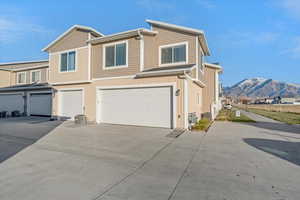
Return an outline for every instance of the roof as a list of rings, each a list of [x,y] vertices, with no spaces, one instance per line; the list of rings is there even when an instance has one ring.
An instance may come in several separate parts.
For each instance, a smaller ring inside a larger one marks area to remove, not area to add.
[[[137,29],[131,30],[114,34],[109,35],[92,39],[87,42],[89,42],[93,44],[95,44],[107,42],[131,37],[138,36],[141,34],[150,35],[154,35],[158,33],[155,31],[150,30],[143,28],[139,28]]]
[[[166,23],[164,22],[147,19],[146,22],[150,24],[151,26],[154,25],[160,27],[166,28],[168,29],[175,30],[183,32],[188,33],[199,36],[199,41],[204,51],[205,55],[209,56],[210,54],[210,50],[209,50],[205,35],[204,31],[203,30],[186,27],[172,24]]]
[[[223,70],[222,66],[218,64],[208,63],[204,63],[205,66],[208,67],[216,69],[220,71],[221,73]]]
[[[44,62],[48,62],[48,60],[37,60],[33,61],[20,61],[14,62],[0,63],[0,66],[7,65],[12,65],[21,64],[36,63]]]
[[[47,83],[32,83],[34,84],[30,84],[18,85],[12,86],[0,88],[0,91],[19,91],[28,90],[45,89],[51,89],[51,85],[50,85]]]
[[[195,66],[195,64],[188,64],[184,65],[177,65],[173,66],[157,67],[152,68],[142,71],[145,72],[161,71],[170,70],[188,70]]]
[[[97,36],[102,37],[100,36],[104,36],[105,35],[92,28],[87,26],[78,25],[74,25],[58,37],[44,48],[43,47],[42,51],[47,51],[48,49],[59,41],[67,35],[72,31],[78,29],[85,30],[93,33]]]
[[[0,63],[0,70],[15,71],[19,71],[23,70],[39,68],[48,67],[49,65],[49,64],[48,60],[39,60],[35,61],[24,61],[16,62],[4,63]]]
[[[188,72],[196,65],[194,64],[190,64],[186,65],[182,65],[161,67],[155,67],[144,71],[137,74],[136,73],[136,78],[152,77],[156,76],[160,76],[177,75],[182,75],[186,73],[184,72]]]

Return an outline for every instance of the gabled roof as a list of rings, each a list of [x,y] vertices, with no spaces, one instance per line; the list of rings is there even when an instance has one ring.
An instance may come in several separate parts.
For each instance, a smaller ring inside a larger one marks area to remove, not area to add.
[[[155,31],[150,30],[143,28],[139,28],[137,29],[131,30],[118,33],[104,36],[102,37],[95,38],[88,41],[89,42],[93,44],[102,43],[117,40],[126,38],[130,37],[139,36],[141,34],[150,35],[154,35],[158,33]]]
[[[92,28],[87,26],[78,25],[74,25],[58,37],[44,48],[43,47],[42,51],[47,51],[48,49],[59,41],[67,35],[72,31],[78,29],[85,30],[91,32],[97,36],[100,37],[105,35]]]
[[[210,54],[210,50],[209,50],[207,42],[204,31],[203,30],[186,27],[172,24],[167,23],[159,21],[151,20],[147,19],[146,22],[150,24],[151,26],[154,25],[160,27],[166,28],[168,29],[175,30],[187,33],[196,35],[199,37],[199,41],[204,51],[205,55],[209,56]]]

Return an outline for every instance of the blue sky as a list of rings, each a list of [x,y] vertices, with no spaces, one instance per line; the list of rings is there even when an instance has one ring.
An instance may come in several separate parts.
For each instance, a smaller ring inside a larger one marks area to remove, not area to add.
[[[210,62],[220,62],[225,69],[222,79],[224,85],[231,85],[245,78],[262,77],[295,83],[300,83],[300,0],[253,0],[249,1],[233,0],[153,0],[83,1],[76,0],[70,1],[1,0],[0,5],[0,62],[6,62],[22,60],[43,59],[48,55],[40,50],[71,26],[77,24],[91,26],[105,34],[109,34],[141,27],[149,27],[143,20],[153,19],[205,30],[212,56],[206,59]]]

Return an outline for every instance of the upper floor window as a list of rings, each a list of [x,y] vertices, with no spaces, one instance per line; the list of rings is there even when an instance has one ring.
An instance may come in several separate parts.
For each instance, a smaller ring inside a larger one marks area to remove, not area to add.
[[[37,71],[32,71],[31,74],[31,82],[34,83],[42,81],[41,80],[41,71],[39,70]]]
[[[75,71],[76,57],[76,52],[74,51],[70,51],[72,52],[62,53],[61,56],[60,71],[63,72],[68,72]]]
[[[188,45],[187,42],[185,42],[183,43],[174,44],[168,45],[160,46],[160,65],[173,64],[180,64],[187,63],[188,58],[187,57],[187,49]]]
[[[17,84],[25,84],[26,82],[26,72],[21,72],[17,73]]]
[[[123,67],[127,67],[128,54],[127,49],[128,49],[128,45],[127,41],[123,42],[119,42],[117,43],[104,45],[104,68],[106,69]]]

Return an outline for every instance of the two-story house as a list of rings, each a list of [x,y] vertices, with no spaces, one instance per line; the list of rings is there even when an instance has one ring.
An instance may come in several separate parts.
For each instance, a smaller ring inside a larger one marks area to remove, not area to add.
[[[105,123],[144,126],[172,128],[188,128],[191,113],[199,118],[205,113],[210,113],[213,118],[218,111],[219,107],[218,91],[219,81],[218,75],[223,70],[219,65],[204,63],[204,57],[210,54],[204,31],[151,20],[146,20],[151,29],[140,28],[110,35],[105,35],[89,27],[77,25],[73,26],[42,50],[49,53],[49,60],[47,74],[48,83],[45,87],[51,87],[51,113],[52,117],[73,119],[77,114],[85,114],[89,121],[100,123]],[[22,96],[27,96],[25,109],[28,115],[32,113],[30,109],[30,97],[33,91],[28,92]],[[8,88],[20,87],[18,85],[9,85]],[[0,91],[0,101],[3,94],[3,87]],[[19,74],[20,79],[28,79]],[[43,90],[39,88],[33,90]]]
[[[16,110],[26,115],[30,115],[51,116],[52,108],[52,88],[48,84],[48,69],[49,67],[48,60],[42,60],[38,61],[17,62],[11,63],[0,63],[0,112],[5,111],[8,113],[10,113]]]

